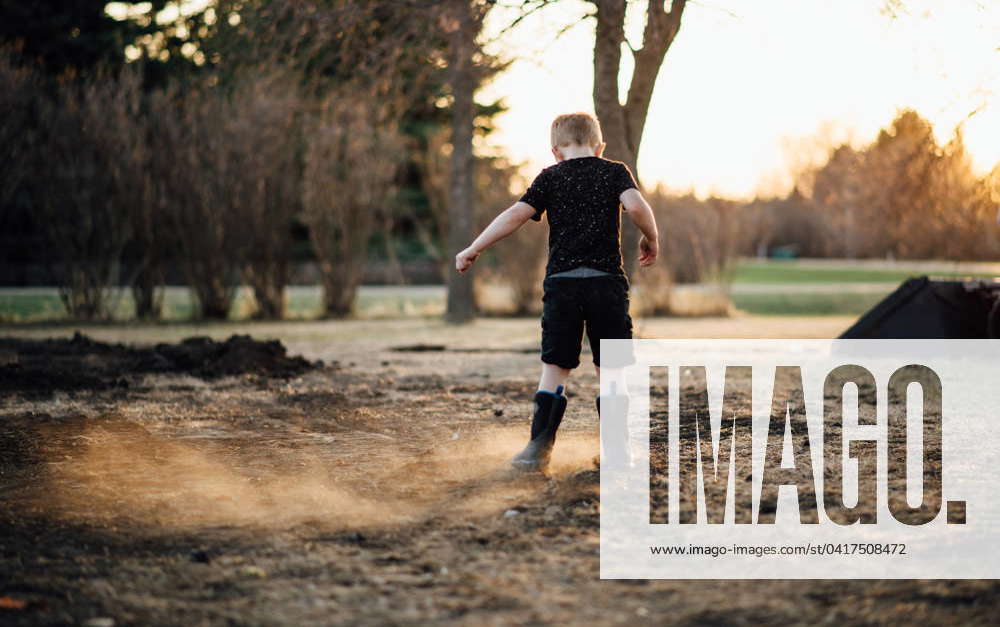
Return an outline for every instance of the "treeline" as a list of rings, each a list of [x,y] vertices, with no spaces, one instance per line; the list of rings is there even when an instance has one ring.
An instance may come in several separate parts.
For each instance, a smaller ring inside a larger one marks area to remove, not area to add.
[[[451,170],[449,47],[446,33],[456,27],[446,3],[408,4],[388,0],[218,1],[162,24],[154,18],[167,2],[132,6],[136,13],[110,19],[102,1],[71,4],[83,17],[30,7],[29,38],[0,19],[0,135],[0,245],[5,265],[43,263],[70,316],[85,319],[110,317],[114,292],[123,286],[132,292],[138,318],[160,317],[164,283],[184,282],[192,292],[199,318],[225,318],[240,284],[251,287],[258,318],[284,317],[286,288],[296,263],[314,261],[323,290],[323,315],[350,314],[365,268],[375,251],[402,277],[408,258],[430,262],[442,279],[451,269],[453,251],[448,246]],[[638,281],[661,290],[672,284],[726,280],[737,257],[782,253],[799,256],[988,259],[1000,258],[1000,236],[996,223],[1000,166],[988,177],[975,176],[959,133],[943,147],[935,140],[930,123],[906,110],[868,146],[833,146],[827,162],[800,174],[791,195],[744,202],[646,191],[661,226],[662,262],[637,274]],[[499,282],[511,288],[509,312],[537,311],[546,247],[544,228],[532,222],[488,254],[479,267],[477,286]],[[478,227],[508,205],[526,185],[516,166],[500,157],[476,157],[472,174]],[[472,54],[474,80],[480,85],[503,66],[480,50]],[[476,105],[475,132],[486,137],[501,104]],[[0,3],[0,18],[25,12],[21,3]],[[64,23],[76,19],[87,27],[67,34]]]
[[[30,11],[32,24],[22,33],[2,31],[9,44],[0,53],[0,158],[0,224],[3,232],[4,264],[43,264],[71,317],[86,319],[111,317],[112,293],[124,286],[132,291],[138,318],[159,318],[166,278],[191,288],[198,318],[226,318],[239,284],[252,288],[258,318],[283,318],[286,288],[294,262],[309,260],[318,268],[325,316],[349,314],[374,240],[398,271],[397,239],[411,240],[442,274],[452,259],[443,243],[448,229],[449,86],[447,82],[447,41],[437,23],[449,16],[431,5],[316,0],[312,2],[219,2],[157,24],[161,1],[111,20],[100,2],[80,2],[61,12]],[[490,206],[508,201],[516,169],[501,158],[478,158],[473,169],[478,193]],[[484,81],[500,67],[489,55],[477,54],[472,65],[477,80]],[[500,105],[477,106],[477,134],[487,135]],[[104,47],[106,54],[78,55],[78,51]],[[88,25],[67,36],[65,23]],[[4,3],[0,11],[26,12]]]
[[[72,318],[109,318],[112,292],[123,284],[131,290],[138,318],[159,318],[167,275],[179,276],[190,287],[201,318],[227,318],[239,284],[251,287],[258,318],[285,317],[285,292],[295,260],[314,259],[319,270],[325,316],[350,314],[375,235],[392,250],[402,224],[444,275],[452,258],[443,245],[447,234],[448,132],[443,125],[420,140],[403,132],[397,119],[351,89],[309,92],[298,74],[286,67],[265,65],[231,76],[225,88],[193,83],[146,90],[138,67],[54,81],[8,55],[0,57],[0,97],[6,114],[0,121],[0,145],[5,152],[0,201],[15,232],[34,237],[23,243],[36,258],[44,260]],[[1000,257],[1000,230],[997,226],[996,175],[975,177],[959,135],[942,147],[935,141],[930,124],[911,111],[902,112],[869,146],[834,146],[827,162],[802,174],[787,197],[742,202],[671,195],[657,188],[647,193],[661,226],[662,263],[638,275],[639,284],[661,291],[673,284],[725,280],[737,258],[782,252],[809,257],[995,260]],[[488,255],[478,284],[501,283],[511,288],[511,312],[525,314],[537,311],[546,249],[545,230],[532,222]],[[514,165],[498,158],[478,160],[475,174],[480,226],[510,202],[525,183]],[[415,200],[414,181],[424,200]]]
[[[1000,163],[986,176],[976,176],[959,127],[944,146],[935,139],[932,125],[913,110],[901,112],[870,144],[857,148],[846,144],[833,147],[826,162],[801,174],[793,193],[786,198],[756,201],[747,207],[746,225],[749,239],[743,250],[746,254],[779,246],[788,247],[798,256],[852,258],[941,259],[971,261],[1000,259],[1000,230],[997,225],[997,213],[1000,202]]]
[[[132,289],[138,317],[158,317],[167,264],[176,264],[194,295],[200,318],[226,318],[240,282],[252,287],[259,317],[279,318],[284,315],[284,289],[289,279],[294,225],[303,224],[322,274],[325,313],[340,316],[349,311],[376,216],[393,196],[403,142],[397,127],[374,106],[353,94],[332,90],[319,99],[301,92],[298,76],[268,67],[233,79],[228,88],[171,87],[145,92],[139,74],[127,68],[114,76],[99,74],[49,85],[39,75],[6,59],[0,60],[0,90],[17,98],[4,118],[4,143],[13,154],[4,169],[4,189],[19,196],[6,200],[30,209],[22,214],[34,235],[70,316],[87,319],[108,317],[111,291],[124,284]]]
[[[799,174],[792,192],[781,198],[759,198],[747,203],[717,198],[699,199],[692,196],[675,196],[656,189],[648,195],[661,228],[662,265],[638,275],[640,283],[662,291],[675,283],[725,282],[738,258],[749,256],[785,256],[831,258],[943,259],[961,261],[995,261],[1000,259],[1000,228],[997,215],[1000,208],[1000,163],[986,176],[976,176],[959,130],[943,147],[936,141],[931,124],[912,110],[902,111],[870,144],[856,148],[846,144],[832,147],[826,161]]]

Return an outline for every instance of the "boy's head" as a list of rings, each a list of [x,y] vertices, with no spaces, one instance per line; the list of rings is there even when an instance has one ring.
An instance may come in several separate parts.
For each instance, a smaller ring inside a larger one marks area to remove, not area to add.
[[[569,156],[581,156],[580,153],[589,150],[593,155],[598,156],[603,152],[604,146],[600,124],[595,115],[580,112],[560,115],[553,121],[551,128],[551,141],[553,154],[561,161]]]

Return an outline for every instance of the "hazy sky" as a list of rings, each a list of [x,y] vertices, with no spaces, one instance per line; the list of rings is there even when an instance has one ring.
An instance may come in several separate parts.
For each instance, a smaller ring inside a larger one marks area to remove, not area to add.
[[[818,133],[837,140],[870,141],[901,107],[912,107],[934,123],[940,140],[946,141],[957,124],[977,110],[965,123],[966,141],[978,170],[985,173],[1000,159],[1000,0],[904,0],[904,11],[894,19],[882,13],[883,0],[691,0],[685,13],[682,29],[666,57],[653,98],[639,160],[639,172],[646,186],[662,183],[673,189],[743,197],[787,184],[788,167]],[[478,95],[483,102],[502,96],[511,110],[498,119],[500,128],[490,141],[517,160],[528,162],[527,175],[552,162],[548,142],[548,124],[557,113],[592,109],[593,19],[584,20],[557,38],[558,31],[593,9],[581,0],[563,0],[529,17],[514,30],[496,39],[496,32],[513,18],[510,10],[494,11],[486,28],[489,50],[518,61]],[[639,46],[645,2],[630,2],[630,39]]]

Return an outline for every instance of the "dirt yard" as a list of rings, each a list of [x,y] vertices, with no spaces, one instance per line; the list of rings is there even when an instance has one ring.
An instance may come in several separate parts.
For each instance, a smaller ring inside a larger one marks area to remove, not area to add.
[[[1000,585],[992,581],[601,581],[598,577],[598,516],[597,429],[592,397],[596,377],[583,367],[570,388],[570,405],[548,478],[521,478],[508,472],[505,461],[524,444],[537,371],[537,320],[493,319],[458,328],[427,320],[88,327],[74,340],[75,326],[2,328],[0,364],[0,625],[97,625],[524,624],[993,624],[1000,605]],[[833,337],[852,322],[847,317],[649,320],[638,326],[646,337]],[[236,333],[283,343],[287,356],[276,345],[226,339]],[[212,337],[184,344],[177,343],[192,336]]]

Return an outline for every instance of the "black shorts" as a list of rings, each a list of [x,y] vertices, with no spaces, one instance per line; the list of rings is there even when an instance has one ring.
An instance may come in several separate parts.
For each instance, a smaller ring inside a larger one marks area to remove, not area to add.
[[[627,279],[619,274],[585,278],[557,277],[546,278],[543,283],[542,346],[541,361],[568,369],[576,368],[579,364],[583,333],[585,328],[592,352],[595,365],[600,366],[600,339],[632,339],[632,323],[629,313],[629,287]],[[629,364],[613,364],[620,367]]]

